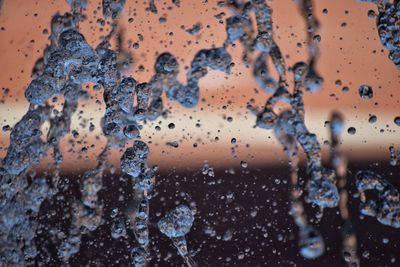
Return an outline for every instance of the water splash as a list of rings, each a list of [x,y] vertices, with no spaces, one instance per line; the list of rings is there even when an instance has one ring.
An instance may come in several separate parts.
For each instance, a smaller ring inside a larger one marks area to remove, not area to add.
[[[253,74],[261,87],[274,95],[267,102],[262,111],[250,106],[251,110],[257,115],[256,125],[261,128],[274,129],[274,134],[283,146],[285,151],[288,156],[291,169],[292,194],[291,213],[299,229],[299,239],[300,253],[307,258],[317,258],[323,254],[325,247],[322,237],[316,229],[308,224],[304,209],[300,199],[301,191],[298,187],[298,152],[297,143],[302,146],[308,157],[308,171],[311,177],[308,183],[308,201],[318,205],[322,208],[337,206],[339,199],[338,191],[335,185],[334,171],[322,167],[320,147],[315,135],[309,133],[304,123],[304,109],[302,87],[305,86],[307,90],[314,92],[319,90],[322,85],[322,80],[313,68],[319,51],[313,41],[313,34],[319,24],[313,16],[311,1],[302,1],[300,7],[309,29],[308,39],[310,58],[310,64],[298,63],[293,68],[295,87],[294,93],[290,94],[287,89],[286,66],[279,47],[273,37],[272,10],[266,2],[261,0],[255,0],[242,5],[237,1],[231,1],[231,7],[238,15],[227,19],[227,30],[228,36],[226,45],[239,38],[245,49],[247,55],[252,53],[256,50],[261,51],[254,64]],[[252,9],[255,13],[257,29],[257,34],[252,45],[248,45],[249,35],[252,31],[250,18],[248,14]],[[279,81],[275,81],[269,74],[266,60],[270,56],[279,75]],[[274,111],[274,106],[279,101],[290,103],[292,109],[281,112],[278,116]]]
[[[400,70],[400,38],[399,34],[400,30],[400,25],[397,23],[400,19],[400,2],[397,0],[358,0],[362,2],[376,3],[378,10],[378,15],[376,19],[376,23],[379,36],[381,42],[388,51],[389,53],[388,57],[395,65]]]
[[[290,94],[287,89],[286,74],[286,70],[285,63],[280,50],[273,37],[272,16],[272,10],[264,0],[255,0],[241,6],[237,1],[233,1],[231,5],[242,16],[227,21],[232,23],[227,26],[228,34],[228,42],[245,35],[245,31],[233,30],[243,24],[239,23],[244,15],[248,15],[249,11],[254,10],[256,18],[257,30],[257,35],[254,42],[254,47],[261,52],[261,54],[255,63],[255,73],[256,79],[265,90],[274,92],[273,96],[267,101],[263,110],[259,111],[253,108],[251,108],[257,115],[257,121],[256,125],[261,128],[272,129],[292,135],[302,147],[307,154],[308,162],[308,171],[310,175],[310,179],[308,183],[308,201],[318,205],[322,208],[327,207],[336,207],[340,198],[335,183],[335,176],[334,171],[323,167],[321,161],[321,157],[320,146],[314,134],[309,133],[304,122],[304,114],[303,93],[301,89],[303,87],[310,91],[315,91],[319,90],[322,80],[316,73],[314,69],[314,63],[318,55],[318,49],[312,41],[314,31],[318,28],[318,23],[313,16],[311,1],[302,1],[300,6],[307,23],[309,29],[309,33],[308,37],[310,49],[310,64],[300,63],[296,64],[293,68],[295,87],[294,93]],[[263,52],[269,54],[274,64],[279,76],[279,82],[277,83],[267,74],[268,70],[266,66],[266,56]],[[279,101],[290,103],[292,110],[283,112],[279,115],[274,112],[274,106]],[[253,52],[253,47],[246,47],[249,53]]]
[[[339,200],[339,196],[337,188],[335,184],[336,182],[334,171],[323,166],[321,160],[321,148],[315,134],[310,133],[304,123],[304,108],[302,87],[307,68],[306,63],[297,63],[292,69],[294,74],[295,86],[294,93],[290,94],[285,87],[279,87],[272,97],[269,98],[265,105],[263,110],[257,112],[257,126],[261,128],[272,129],[289,133],[293,136],[303,149],[307,156],[307,168],[310,178],[307,185],[308,193],[307,201],[316,204],[322,208],[329,207],[337,207]],[[277,102],[282,100],[291,104],[291,111],[285,111],[280,114],[274,113],[274,106]]]
[[[356,176],[357,180],[356,185],[359,192],[361,201],[360,208],[362,214],[368,216],[374,217],[382,224],[396,228],[400,228],[400,207],[399,192],[385,179],[381,176],[369,170],[359,171]],[[378,194],[377,199],[367,199],[366,191],[377,191]]]
[[[193,260],[188,251],[185,235],[188,234],[193,224],[194,220],[195,211],[184,205],[179,205],[173,210],[167,213],[163,218],[159,220],[158,224],[157,224],[160,231],[169,238],[171,239],[174,245],[177,249],[179,253],[185,261],[187,265],[193,267],[197,266],[196,262]]]
[[[299,154],[297,141],[293,131],[286,131],[291,128],[287,128],[291,114],[287,111],[281,113],[277,121],[276,126],[274,129],[274,134],[283,147],[285,152],[289,159],[291,188],[291,202],[290,213],[299,229],[299,244],[300,254],[304,257],[310,259],[314,259],[322,255],[325,250],[325,245],[322,236],[315,227],[308,223],[308,221],[301,198],[302,194],[302,190],[299,184],[298,170],[299,168]]]
[[[156,58],[155,69],[156,73],[150,82],[153,88],[161,92],[165,90],[167,97],[171,100],[177,101],[186,108],[193,108],[198,104],[199,96],[199,80],[208,73],[207,68],[209,68],[225,72],[229,75],[231,64],[231,57],[225,49],[226,48],[213,48],[209,49],[202,49],[198,52],[197,52],[192,61],[190,70],[186,73],[187,85],[183,85],[177,80],[177,76],[179,73],[179,65],[175,57],[169,53],[163,53]]]
[[[138,83],[133,77],[122,77],[121,72],[134,61],[130,54],[122,48],[121,30],[118,36],[116,51],[111,49],[110,40],[118,34],[118,19],[124,8],[125,0],[102,0],[103,17],[112,19],[111,30],[96,48],[92,48],[79,31],[79,23],[85,19],[81,12],[87,5],[87,0],[67,0],[71,7],[70,13],[53,16],[51,24],[50,44],[44,49],[43,57],[36,62],[33,73],[34,78],[26,89],[25,96],[30,105],[28,111],[15,126],[10,135],[10,145],[0,167],[0,218],[0,252],[1,264],[23,266],[32,264],[37,254],[34,238],[37,225],[36,217],[43,201],[57,194],[59,187],[58,167],[64,161],[59,145],[64,136],[70,132],[71,120],[80,100],[87,99],[88,95],[81,89],[84,83],[93,83],[95,89],[103,89],[106,109],[102,122],[102,129],[108,143],[98,158],[96,168],[85,173],[81,179],[80,198],[73,200],[71,224],[67,237],[61,241],[58,254],[64,265],[68,265],[69,259],[80,250],[82,236],[97,229],[104,221],[103,204],[97,193],[102,189],[104,171],[108,168],[107,157],[112,147],[124,147],[129,140],[135,140],[132,147],[127,148],[121,158],[121,170],[132,179],[135,193],[132,207],[125,212],[138,245],[131,250],[133,266],[146,266],[150,260],[149,207],[157,169],[149,167],[147,161],[149,150],[147,144],[139,139],[143,121],[157,119],[164,111],[162,94],[188,108],[196,107],[199,100],[199,80],[207,74],[209,69],[221,71],[229,74],[232,63],[227,48],[237,40],[243,45],[243,61],[253,66],[253,74],[262,89],[272,94],[261,111],[253,108],[257,115],[257,127],[272,129],[288,155],[291,168],[291,213],[299,230],[300,255],[310,259],[316,258],[324,253],[325,245],[321,234],[308,222],[301,199],[302,191],[298,182],[298,145],[306,152],[309,178],[307,185],[308,196],[306,200],[323,208],[339,206],[344,225],[343,229],[343,245],[345,261],[353,266],[359,262],[356,251],[357,241],[348,215],[346,183],[346,164],[337,147],[340,133],[344,129],[339,115],[331,118],[332,169],[324,167],[321,160],[321,148],[316,136],[308,131],[304,121],[303,89],[314,93],[322,88],[323,80],[317,72],[315,66],[319,53],[317,32],[319,25],[313,11],[313,2],[309,0],[298,1],[300,9],[307,26],[307,41],[309,56],[307,64],[300,62],[291,68],[294,75],[294,92],[289,94],[285,62],[279,47],[274,39],[271,7],[263,0],[241,1],[229,0],[226,4],[235,14],[226,21],[227,37],[222,47],[201,50],[196,53],[186,74],[186,84],[180,83],[177,78],[180,66],[175,56],[168,52],[160,54],[155,63],[155,73],[148,83]],[[382,177],[369,171],[357,173],[357,187],[361,195],[361,213],[375,217],[383,224],[399,228],[399,192]],[[188,251],[185,236],[193,225],[195,211],[181,204],[158,222],[159,230],[170,238],[180,254],[189,266],[196,266]],[[400,6],[399,1],[367,1],[377,3],[379,11],[377,22],[379,34],[382,42],[389,51],[389,58],[399,67],[398,11]],[[31,168],[38,163],[51,149],[56,170],[50,182],[43,178],[36,178],[30,183],[26,177]],[[125,216],[114,217],[110,230],[112,238],[119,238],[127,234]],[[48,100],[60,95],[65,98],[62,112],[56,113]],[[276,80],[270,73],[266,63],[270,57],[279,76]],[[290,108],[277,114],[274,105],[280,101],[288,103]],[[369,190],[378,190],[378,199],[368,201],[364,193]],[[46,138],[42,139],[42,127],[48,121],[50,125]],[[364,98],[372,98],[372,91],[363,89],[359,94]],[[390,151],[392,166],[397,164],[394,148]],[[158,13],[154,1],[149,0],[150,12]],[[208,166],[204,172],[213,177],[213,170]],[[173,4],[179,8],[180,1],[175,0]],[[251,56],[258,53],[254,62]],[[337,176],[340,197],[336,184]]]

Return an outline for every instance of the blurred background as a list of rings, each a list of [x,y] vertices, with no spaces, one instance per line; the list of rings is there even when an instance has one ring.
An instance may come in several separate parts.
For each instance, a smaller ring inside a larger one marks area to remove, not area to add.
[[[200,103],[195,109],[186,109],[167,101],[168,117],[145,124],[140,136],[150,145],[150,164],[159,166],[155,196],[151,202],[153,259],[149,266],[180,266],[182,261],[169,241],[160,234],[155,226],[159,217],[179,203],[186,203],[180,192],[188,193],[196,203],[199,211],[193,228],[187,238],[200,266],[342,266],[340,227],[341,223],[337,209],[327,210],[322,221],[316,224],[326,239],[327,251],[321,258],[313,261],[303,259],[297,252],[297,229],[288,213],[289,187],[287,159],[279,143],[270,131],[255,128],[255,118],[245,106],[253,98],[258,106],[264,104],[269,95],[258,87],[252,75],[252,70],[241,62],[242,48],[239,44],[228,49],[235,64],[230,75],[212,71],[200,81]],[[376,10],[375,5],[351,0],[315,0],[315,13],[321,25],[320,56],[317,67],[325,82],[322,92],[305,95],[306,122],[310,131],[316,133],[322,145],[329,138],[325,123],[335,109],[344,115],[346,128],[355,127],[355,135],[344,131],[341,149],[349,161],[349,192],[355,194],[354,173],[361,169],[369,169],[380,172],[399,189],[398,168],[389,166],[389,145],[399,146],[399,127],[394,122],[394,118],[400,115],[399,72],[390,60],[379,40],[374,16],[368,16],[368,10]],[[168,1],[155,0],[158,15],[147,11],[148,0],[128,0],[119,22],[123,47],[133,55],[134,65],[123,74],[132,76],[139,82],[148,81],[154,72],[153,67],[156,55],[168,51],[178,57],[181,66],[180,81],[185,83],[185,70],[199,49],[221,46],[226,38],[225,19],[231,15],[230,10],[218,6],[216,0],[182,0],[180,9]],[[0,158],[4,157],[8,146],[10,130],[29,108],[23,93],[31,80],[32,68],[48,42],[51,16],[69,11],[68,3],[63,0],[3,0],[0,13],[0,126]],[[61,167],[64,179],[71,184],[72,192],[78,191],[78,175],[95,166],[97,157],[106,142],[99,124],[106,108],[100,92],[90,91],[92,98],[82,102],[74,117],[72,129],[79,133],[78,138],[68,134],[64,139],[62,148],[65,160]],[[400,266],[398,256],[400,240],[398,231],[382,225],[372,218],[359,219],[358,200],[350,197],[351,211],[359,238],[359,244],[362,266]],[[275,38],[285,57],[287,66],[307,59],[306,28],[295,1],[291,0],[268,1],[273,10]],[[129,261],[124,244],[133,240],[114,241],[109,235],[109,227],[107,223],[87,239],[84,247],[74,260],[75,265],[127,266]],[[87,18],[81,25],[81,31],[92,46],[96,46],[111,27],[101,25],[101,1],[91,0],[84,12]],[[118,195],[129,195],[121,182],[119,171],[107,175],[101,195],[106,204],[106,209],[124,205]],[[374,97],[366,101],[359,96],[358,89],[363,83],[373,87]],[[43,174],[51,169],[51,155],[47,155],[36,169]],[[37,236],[41,249],[55,253],[44,233]],[[215,177],[209,177],[201,172],[205,160],[215,169]],[[55,217],[40,216],[41,223],[51,225],[64,225]],[[44,204],[44,209],[63,212],[63,206],[57,202]],[[115,166],[119,165],[121,150],[115,149],[110,160]],[[185,31],[198,23],[202,24],[199,34],[192,35]],[[324,159],[329,160],[329,146],[324,144]],[[375,123],[368,122],[372,114],[378,118]],[[307,206],[310,218],[316,209]],[[172,147],[166,143],[177,141],[179,147]],[[95,125],[95,131],[89,131],[89,122]],[[174,122],[174,129],[167,126]],[[55,258],[54,267],[59,264]]]

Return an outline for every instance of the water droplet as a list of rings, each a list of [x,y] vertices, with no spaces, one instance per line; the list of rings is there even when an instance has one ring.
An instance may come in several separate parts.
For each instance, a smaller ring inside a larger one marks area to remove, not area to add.
[[[367,100],[372,98],[373,96],[373,91],[371,87],[367,85],[361,85],[359,88],[359,94],[362,99],[366,99]]]
[[[356,128],[352,127],[349,127],[347,130],[347,131],[350,135],[354,135],[356,132]]]

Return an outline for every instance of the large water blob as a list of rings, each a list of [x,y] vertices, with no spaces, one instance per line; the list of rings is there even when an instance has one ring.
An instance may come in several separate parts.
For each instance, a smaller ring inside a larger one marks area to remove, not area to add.
[[[194,221],[195,210],[192,209],[185,205],[179,205],[173,210],[167,213],[163,218],[159,220],[158,225],[159,230],[165,235],[170,238],[176,248],[189,267],[194,267],[199,265],[193,260],[188,251],[185,235],[188,234],[191,228]]]
[[[395,65],[400,70],[400,26],[398,22],[400,19],[400,2],[397,0],[358,0],[362,2],[376,3],[378,10],[378,14],[376,18],[376,24],[381,43],[387,49],[389,53],[388,57]]]
[[[382,224],[396,228],[400,228],[400,206],[399,193],[397,189],[385,179],[381,176],[369,170],[357,172],[357,188],[360,194],[360,201],[361,199],[360,210],[363,215],[374,217]],[[378,194],[377,199],[368,199],[366,195],[366,191],[377,191]]]

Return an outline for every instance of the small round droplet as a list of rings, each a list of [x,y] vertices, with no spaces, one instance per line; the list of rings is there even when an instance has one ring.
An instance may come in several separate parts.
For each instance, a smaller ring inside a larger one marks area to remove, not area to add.
[[[173,238],[185,236],[190,230],[194,221],[194,215],[189,207],[185,205],[180,205],[168,213],[158,222],[158,226],[159,230],[169,238]]]
[[[398,116],[394,118],[394,123],[398,126],[400,126],[400,116]]]
[[[343,257],[346,263],[347,261],[347,263],[350,262],[351,258],[351,253],[347,251],[344,251],[343,253]]]
[[[243,168],[247,168],[248,167],[248,163],[245,161],[241,161],[241,167]]]
[[[362,99],[366,99],[367,100],[372,98],[373,96],[373,91],[371,87],[367,85],[361,85],[359,88],[359,94]]]
[[[320,35],[317,35],[313,36],[313,39],[314,41],[319,43],[321,40],[321,36]]]
[[[354,135],[356,132],[356,128],[352,127],[349,127],[347,131],[350,135]]]
[[[376,15],[375,11],[373,10],[369,10],[368,13],[368,18],[370,19],[374,19]]]
[[[371,124],[376,122],[377,121],[377,117],[374,115],[372,115],[370,116],[368,121],[370,122],[368,123],[372,123]]]
[[[364,258],[368,258],[370,254],[369,251],[364,251],[362,254],[362,255]]]

